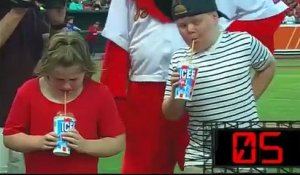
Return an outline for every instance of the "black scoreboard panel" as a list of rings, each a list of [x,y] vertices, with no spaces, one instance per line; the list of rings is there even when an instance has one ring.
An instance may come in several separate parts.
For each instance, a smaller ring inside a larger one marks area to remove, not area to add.
[[[210,152],[209,154],[205,154],[203,165],[199,166],[202,170],[198,173],[209,174],[283,174],[300,174],[300,121],[271,121],[245,122],[227,121],[229,122],[203,122],[199,123],[199,130],[198,134],[204,139],[199,148],[204,153]]]
[[[258,129],[218,129],[213,131],[213,135],[214,141],[213,140],[214,163],[212,163],[216,166],[282,166],[287,167],[296,166],[300,167],[300,129],[274,128],[262,128]]]

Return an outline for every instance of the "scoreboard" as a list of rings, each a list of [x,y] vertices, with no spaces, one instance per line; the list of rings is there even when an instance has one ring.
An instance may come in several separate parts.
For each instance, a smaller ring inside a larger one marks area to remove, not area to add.
[[[262,128],[260,129],[218,129],[214,131],[214,153],[215,151],[214,165],[219,166],[280,166],[287,167],[296,166],[300,167],[300,129],[286,128]]]
[[[263,174],[280,173],[289,174],[300,173],[300,121],[270,121],[248,122],[204,122],[200,127],[202,130],[202,137],[208,139],[203,141],[204,146],[207,153],[207,148],[210,147],[211,154],[208,153],[207,160],[203,165],[203,173],[213,174],[217,172],[223,172],[220,174],[240,174],[244,173]]]

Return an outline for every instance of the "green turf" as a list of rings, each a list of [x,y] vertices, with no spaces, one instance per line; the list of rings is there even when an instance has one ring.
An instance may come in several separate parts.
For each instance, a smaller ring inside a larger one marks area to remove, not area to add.
[[[300,66],[300,59],[290,59],[286,60],[282,59],[277,61],[277,65],[278,67],[276,73],[272,82],[267,90],[263,95],[258,101],[258,110],[261,120],[300,120]],[[121,162],[122,158],[122,153],[115,156],[108,158],[103,158],[100,160],[99,171],[101,173],[120,173]],[[96,79],[99,79],[99,75],[95,75]],[[177,167],[175,172],[180,172]],[[271,171],[276,173],[276,170],[269,170]],[[299,168],[296,172],[300,172]],[[286,66],[291,67],[287,68]]]
[[[280,66],[278,67],[283,66],[289,66],[293,67],[298,66],[298,67],[300,66],[300,62],[299,59],[278,59],[277,62],[277,66]]]
[[[258,101],[258,107],[260,118],[263,120],[300,120],[300,69],[282,69],[278,68],[275,76],[271,84],[260,99]]]
[[[121,153],[117,155],[112,157],[106,158],[101,158],[99,162],[99,172],[102,174],[111,174],[120,173],[123,154]]]

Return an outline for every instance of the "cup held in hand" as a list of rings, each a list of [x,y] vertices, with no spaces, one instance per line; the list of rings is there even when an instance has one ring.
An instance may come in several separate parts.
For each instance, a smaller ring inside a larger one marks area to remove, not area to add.
[[[185,64],[180,66],[177,69],[180,75],[179,81],[179,85],[176,87],[175,92],[175,99],[180,99],[189,101],[192,99],[193,91],[195,84],[196,76],[197,78],[198,69],[191,65]]]
[[[54,148],[53,153],[58,156],[69,156],[70,154],[70,148],[67,144],[68,142],[62,139],[62,133],[67,132],[74,128],[75,128],[75,124],[76,120],[74,117],[63,115],[59,115],[54,117],[54,131],[58,136],[57,142],[57,146]]]

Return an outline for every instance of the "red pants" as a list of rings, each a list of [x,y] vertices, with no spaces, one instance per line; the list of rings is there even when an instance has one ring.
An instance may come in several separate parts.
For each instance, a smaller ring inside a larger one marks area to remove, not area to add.
[[[285,12],[283,12],[279,14],[269,18],[259,20],[247,21],[235,21],[228,27],[227,31],[233,32],[234,31],[245,31],[255,37],[259,40],[273,53],[274,53],[274,34],[282,22],[285,16]]]
[[[162,104],[165,87],[165,83],[136,83],[132,82],[129,86],[127,100],[123,102],[123,107],[119,108],[120,113],[123,118],[126,129],[126,148],[123,162],[122,173],[173,173],[177,161],[182,168],[184,161],[185,149],[188,143],[189,139],[187,128],[188,122],[188,118],[186,114],[180,121],[168,121],[163,117],[162,110]]]

